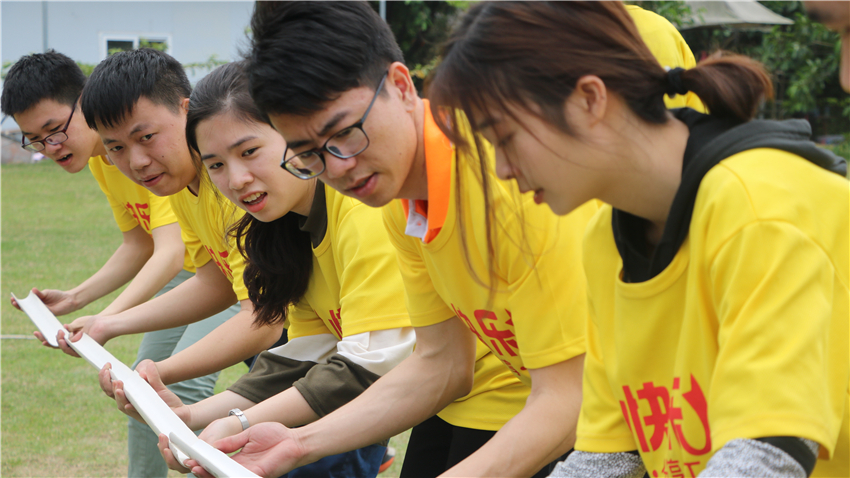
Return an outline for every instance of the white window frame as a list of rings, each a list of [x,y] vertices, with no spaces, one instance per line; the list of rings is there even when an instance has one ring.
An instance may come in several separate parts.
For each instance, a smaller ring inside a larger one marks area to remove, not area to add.
[[[108,51],[107,46],[109,41],[133,41],[133,49],[138,49],[142,38],[150,40],[165,41],[167,46],[166,53],[172,55],[173,45],[172,36],[170,33],[156,32],[99,32],[99,48],[100,60],[105,59],[108,55]]]

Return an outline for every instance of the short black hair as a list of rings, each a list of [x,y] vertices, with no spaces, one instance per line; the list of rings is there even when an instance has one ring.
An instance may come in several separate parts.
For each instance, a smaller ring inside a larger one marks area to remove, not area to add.
[[[191,87],[183,67],[178,61],[166,53],[154,49],[145,48],[116,53],[101,62],[93,71],[82,93],[81,108],[89,127],[96,130],[98,124],[108,127],[120,124],[126,116],[132,114],[133,108],[140,98],[144,97],[156,104],[165,106],[175,112],[179,111],[181,101],[191,95]]]
[[[403,61],[403,55],[389,27],[367,2],[309,2],[291,1],[286,2],[256,2],[251,21],[252,35],[251,50],[247,56],[251,93],[257,105],[266,113],[306,116],[320,110],[328,103],[347,91],[362,86],[376,88],[390,63]]]
[[[79,66],[70,57],[49,49],[46,53],[38,53],[22,56],[9,70],[4,81],[0,109],[6,115],[14,115],[25,111],[45,99],[51,99],[59,103],[73,107],[81,92],[86,82],[86,78]]]

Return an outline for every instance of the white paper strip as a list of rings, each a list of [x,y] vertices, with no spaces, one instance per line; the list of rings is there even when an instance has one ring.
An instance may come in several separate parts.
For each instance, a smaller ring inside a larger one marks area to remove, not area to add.
[[[155,433],[169,436],[170,442],[169,446],[177,459],[182,463],[190,457],[198,462],[209,472],[219,478],[258,477],[251,472],[196,436],[174,413],[150,385],[135,372],[117,359],[88,335],[84,334],[77,342],[66,341],[78,354],[99,370],[107,363],[112,364],[111,373],[113,380],[121,380],[128,399]],[[48,342],[58,348],[56,337],[59,330],[63,330],[69,339],[69,333],[36,295],[31,293],[23,300],[13,296],[21,308],[30,318]]]

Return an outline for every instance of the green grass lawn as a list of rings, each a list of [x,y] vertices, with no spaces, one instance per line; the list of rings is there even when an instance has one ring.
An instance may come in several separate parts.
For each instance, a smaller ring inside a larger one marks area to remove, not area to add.
[[[102,392],[97,384],[97,371],[86,362],[44,347],[34,339],[3,338],[0,342],[0,381],[2,388],[0,477],[125,476],[127,463],[126,444],[126,418]],[[0,171],[0,239],[0,333],[4,336],[31,336],[34,327],[25,314],[12,307],[8,299],[11,292],[23,298],[32,287],[66,289],[77,285],[97,270],[120,244],[121,238],[106,200],[88,170],[71,176],[50,161],[31,165],[3,165]],[[117,359],[132,365],[141,335],[115,338],[105,346]],[[98,313],[117,295],[118,291],[60,319],[65,324],[77,317]],[[407,432],[390,441],[398,453],[395,465],[381,476],[398,476],[407,440]],[[241,364],[223,371],[215,391],[222,391],[248,369]]]

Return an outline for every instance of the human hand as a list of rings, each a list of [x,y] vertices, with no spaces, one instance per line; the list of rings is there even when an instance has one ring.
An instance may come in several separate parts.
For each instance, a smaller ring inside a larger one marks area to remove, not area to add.
[[[164,434],[160,434],[158,438],[158,442],[157,446],[169,469],[175,470],[184,475],[190,473],[189,468],[180,464],[169,447],[169,438]]]
[[[76,351],[70,346],[66,340],[65,335],[65,330],[61,329],[57,332],[56,339],[59,348],[66,354],[73,357],[79,357]],[[35,332],[36,337],[42,340],[42,344],[52,348],[56,348],[46,342],[40,332]]]
[[[298,466],[302,466],[308,462],[300,462],[306,457],[306,452],[303,448],[296,430],[290,429],[277,422],[267,422],[254,425],[237,435],[225,438],[213,443],[214,447],[225,453],[230,453],[242,448],[240,452],[230,457],[235,461],[259,476],[274,478],[282,475]],[[186,460],[186,466],[191,468],[191,472],[199,477],[212,478],[213,476],[205,470],[195,460]]]
[[[71,334],[70,340],[74,342],[78,341],[84,333],[93,338],[98,344],[103,345],[115,336],[108,330],[108,322],[105,316],[93,315],[80,317],[65,326]]]
[[[99,383],[101,388],[108,397],[114,399],[114,387],[113,382],[110,371],[111,369],[111,363],[106,363],[98,373]]]
[[[215,420],[206,427],[199,436],[199,438],[211,444],[221,439],[235,435],[243,431],[242,429],[242,425],[238,418],[234,416],[229,416]]]
[[[76,319],[70,324],[64,324],[65,328],[69,330],[69,338],[65,339],[65,332],[62,330],[59,331],[56,338],[60,349],[67,354],[74,357],[80,357],[71,347],[68,342],[78,342],[84,333],[88,335],[99,344],[102,345],[115,336],[108,330],[108,324],[105,317],[95,315],[93,316],[86,316]],[[41,338],[39,333],[35,333],[37,338]]]
[[[150,360],[144,360],[136,368],[141,378],[147,381],[158,395],[172,410],[176,415],[188,425],[191,414],[189,407],[184,404],[178,396],[164,385],[159,376],[155,363]],[[125,392],[123,382],[119,380],[112,380],[109,371],[111,365],[107,363],[99,373],[99,382],[106,395],[115,399],[119,410],[140,422],[145,423],[143,418],[128,399]]]
[[[191,407],[184,404],[180,398],[166,386],[162,380],[156,363],[149,359],[145,359],[137,365],[135,369],[143,380],[147,381],[158,395],[187,426],[191,427],[192,418]]]
[[[48,342],[44,336],[40,331],[34,331],[33,334],[42,344],[44,346],[55,349],[59,347],[55,347]]]
[[[112,383],[113,397],[115,400],[119,410],[137,421],[141,423],[147,423],[141,415],[135,408],[131,402],[130,402],[125,393],[123,381],[119,380],[114,380]]]
[[[87,333],[102,346],[110,337],[104,332],[102,323],[97,321],[97,316],[84,316],[75,320],[70,324],[63,325],[70,332],[66,340],[65,330],[60,329],[57,333],[56,339],[60,349],[66,354],[73,357],[79,357],[76,351],[69,345],[68,341],[73,342],[77,342],[82,337],[83,333]],[[42,340],[42,344],[52,347],[44,340],[41,332],[34,332],[35,336]]]
[[[55,316],[61,316],[78,310],[80,307],[74,295],[67,291],[53,290],[48,289],[40,292],[36,287],[31,290],[47,307]],[[11,298],[12,305],[16,308],[21,309],[15,298]]]

